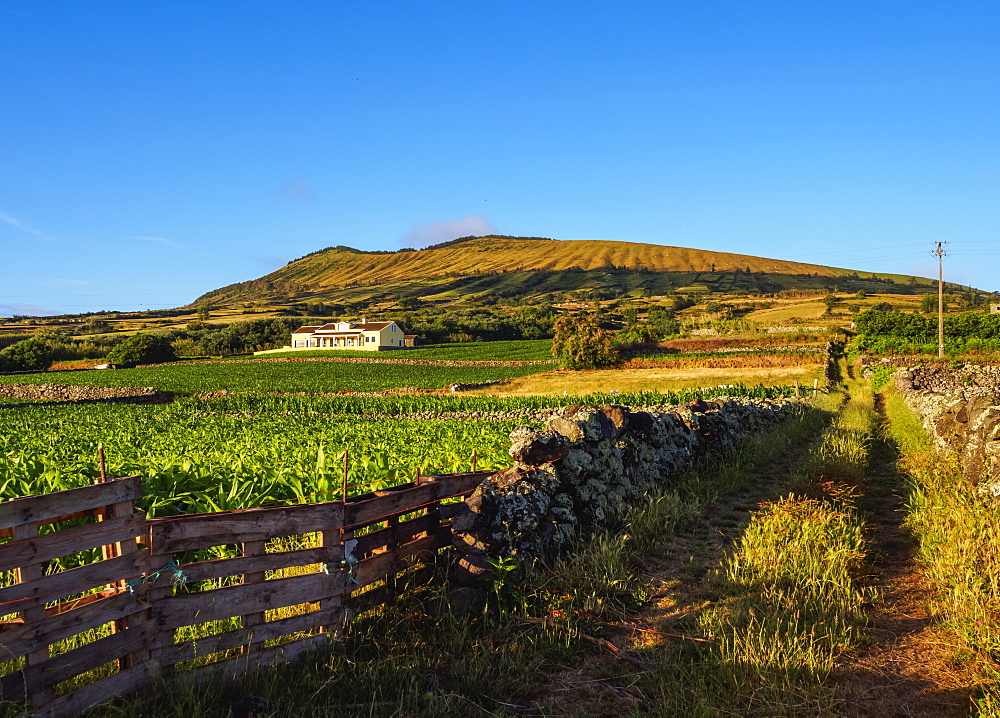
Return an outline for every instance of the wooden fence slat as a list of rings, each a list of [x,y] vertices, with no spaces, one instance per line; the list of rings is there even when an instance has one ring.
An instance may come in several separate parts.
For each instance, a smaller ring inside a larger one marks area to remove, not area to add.
[[[37,522],[39,526],[43,526],[66,521],[82,518],[94,517],[100,509],[90,509],[92,510],[76,512]],[[0,529],[0,539],[9,538],[13,538],[14,532],[13,528]]]
[[[259,584],[230,586],[197,593],[176,595],[154,606],[154,619],[159,627],[164,630],[242,615],[247,613],[318,601],[342,593],[344,589],[344,571],[330,571],[329,575],[318,573],[270,580]]]
[[[474,474],[460,474],[452,476],[424,476],[419,486],[412,484],[389,493],[369,498],[352,497],[345,506],[344,524],[348,527],[355,527],[382,520],[391,515],[403,513],[423,507],[434,501],[474,490],[483,479],[493,474],[489,472],[478,472]]]
[[[44,715],[48,718],[76,718],[86,709],[109,700],[117,696],[131,692],[149,683],[150,677],[145,666],[140,664],[130,669],[120,672],[55,699],[45,707]]]
[[[50,615],[39,621],[7,624],[0,633],[0,653],[8,658],[23,655],[42,646],[46,646],[95,627],[126,617],[149,608],[149,604],[126,592],[102,599],[73,610]]]
[[[359,561],[356,568],[356,574],[357,580],[361,587],[385,578],[390,571],[395,571],[397,566],[401,566],[409,559],[421,554],[434,555],[441,544],[446,531],[450,541],[450,531],[445,528],[426,537],[394,548],[384,553]]]
[[[427,483],[355,503],[348,503],[344,506],[345,510],[345,526],[352,529],[385,520],[389,516],[408,512],[424,506],[438,498],[439,486],[435,483]]]
[[[235,544],[272,539],[278,537],[313,533],[341,525],[343,514],[342,503],[338,501],[269,508],[252,509],[167,519],[151,522],[151,550],[157,554],[168,554],[220,545]]]
[[[189,582],[208,580],[260,571],[276,570],[319,563],[338,565],[343,559],[343,548],[335,547],[321,547],[263,554],[258,556],[208,560],[190,564],[183,565],[182,569]]]
[[[33,696],[62,682],[139,649],[146,643],[147,633],[140,628],[117,633],[95,640],[80,647],[54,657],[36,665],[28,665],[24,670],[4,677],[0,681],[5,699],[12,700],[23,698],[26,690],[28,696]]]
[[[340,614],[338,601],[337,606],[328,610],[320,610],[263,623],[254,627],[237,629],[199,639],[192,640],[167,648],[163,653],[160,660],[165,665],[171,665],[181,661],[207,656],[215,653],[269,640],[280,638],[297,632],[314,629],[338,620]]]
[[[43,576],[27,583],[21,583],[0,589],[0,612],[10,612],[21,611],[57,600],[64,596],[80,592],[89,588],[97,588],[140,575],[145,571],[146,559],[141,553],[133,553],[104,561],[99,561],[63,571]]]
[[[494,471],[473,472],[454,474],[424,476],[423,480],[436,482],[441,488],[440,499],[453,495],[472,492],[485,480],[494,474]]]
[[[74,527],[24,540],[16,540],[10,543],[0,545],[0,571],[6,571],[19,567],[77,553],[109,543],[114,543],[136,538],[143,532],[146,522],[145,513],[138,512],[127,516],[108,520],[103,522]]]
[[[436,517],[425,515],[360,536],[356,536],[357,544],[354,550],[354,555],[360,557],[375,549],[411,540],[418,534],[438,529],[439,522]]]
[[[103,483],[55,492],[48,494],[11,499],[0,503],[0,528],[10,528],[21,524],[36,523],[48,523],[52,519],[95,509],[117,503],[141,498],[141,477],[133,476],[113,480]]]

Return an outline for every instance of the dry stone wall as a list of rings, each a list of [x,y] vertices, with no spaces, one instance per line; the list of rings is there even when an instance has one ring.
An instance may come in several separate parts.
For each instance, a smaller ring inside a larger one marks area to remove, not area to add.
[[[45,402],[76,402],[111,401],[137,403],[154,403],[166,400],[167,396],[152,387],[100,387],[51,384],[0,384],[0,404],[4,397]]]
[[[909,407],[917,413],[940,451],[957,456],[965,478],[983,492],[1000,496],[1000,366],[971,364],[955,367],[939,364],[917,364],[898,368],[894,375],[896,386]]]
[[[721,398],[708,402],[700,400],[666,411],[643,411],[617,405],[581,405],[564,408],[551,415],[542,431],[524,425],[512,431],[510,453],[514,465],[491,476],[464,502],[452,525],[454,544],[460,553],[457,581],[472,586],[485,582],[490,572],[490,559],[513,557],[520,559],[550,555],[567,549],[582,532],[618,520],[629,506],[655,487],[668,485],[701,454],[731,450],[740,436],[769,427],[802,409],[796,400],[761,400]]]

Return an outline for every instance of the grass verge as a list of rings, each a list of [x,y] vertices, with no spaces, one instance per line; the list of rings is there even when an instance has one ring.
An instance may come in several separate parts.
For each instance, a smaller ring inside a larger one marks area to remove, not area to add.
[[[907,407],[899,394],[890,389],[884,397],[891,437],[901,452],[900,462],[911,481],[907,524],[919,540],[918,557],[940,597],[933,609],[938,619],[963,640],[965,657],[980,666],[983,684],[975,706],[982,716],[1000,716],[1000,533],[1000,503],[996,498],[980,494],[963,478],[961,469],[954,460],[936,453],[917,416]]]

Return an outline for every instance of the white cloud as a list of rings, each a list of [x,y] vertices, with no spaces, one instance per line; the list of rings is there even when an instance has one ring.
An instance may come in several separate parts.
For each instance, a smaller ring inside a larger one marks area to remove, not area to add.
[[[177,250],[186,250],[185,246],[179,243],[169,239],[161,237],[149,236],[132,236],[131,239],[143,241],[160,243]]]
[[[57,311],[29,304],[0,304],[0,317],[11,317],[15,315],[22,316],[51,316],[59,313]]]
[[[49,235],[26,224],[17,218],[5,212],[0,212],[0,221],[1,221],[21,231],[35,236],[42,239],[53,239]]]
[[[455,221],[444,220],[425,223],[415,223],[412,232],[403,239],[401,246],[419,248],[465,236],[477,236],[495,234],[497,230],[493,224],[483,217],[478,215],[469,215],[459,220]]]

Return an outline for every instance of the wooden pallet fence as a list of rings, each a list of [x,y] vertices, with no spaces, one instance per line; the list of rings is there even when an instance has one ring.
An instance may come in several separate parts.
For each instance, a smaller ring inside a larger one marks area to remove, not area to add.
[[[138,540],[146,535],[146,515],[133,509],[133,502],[142,495],[139,477],[129,477],[95,485],[0,503],[0,530],[7,541],[0,545],[0,571],[13,572],[13,580],[0,591],[0,602],[4,619],[0,625],[0,656],[8,670],[0,681],[3,701],[26,702],[32,711],[74,716],[87,706],[147,681],[148,625],[142,616],[150,607],[145,586],[130,593],[123,588],[127,582],[149,571],[148,551],[139,547]],[[56,695],[60,684],[88,673],[94,679],[81,694]],[[100,547],[101,560],[89,564],[85,553]],[[55,571],[55,566],[83,563],[73,568]],[[78,525],[63,526],[69,520]]]
[[[343,630],[346,616],[391,602],[405,579],[425,576],[439,549],[451,543],[449,524],[455,508],[442,502],[469,495],[489,472],[420,477],[412,483],[343,500],[148,520],[132,506],[142,493],[138,477],[113,480],[87,487],[0,502],[0,571],[13,572],[12,582],[0,591],[0,660],[7,671],[0,681],[3,701],[27,701],[34,715],[75,716],[86,707],[135,690],[178,670],[221,671],[234,676],[250,667],[288,660],[326,644]],[[53,560],[76,555],[82,566],[56,571]],[[225,547],[220,558],[205,558],[215,547]],[[100,547],[97,557],[81,555]]]

